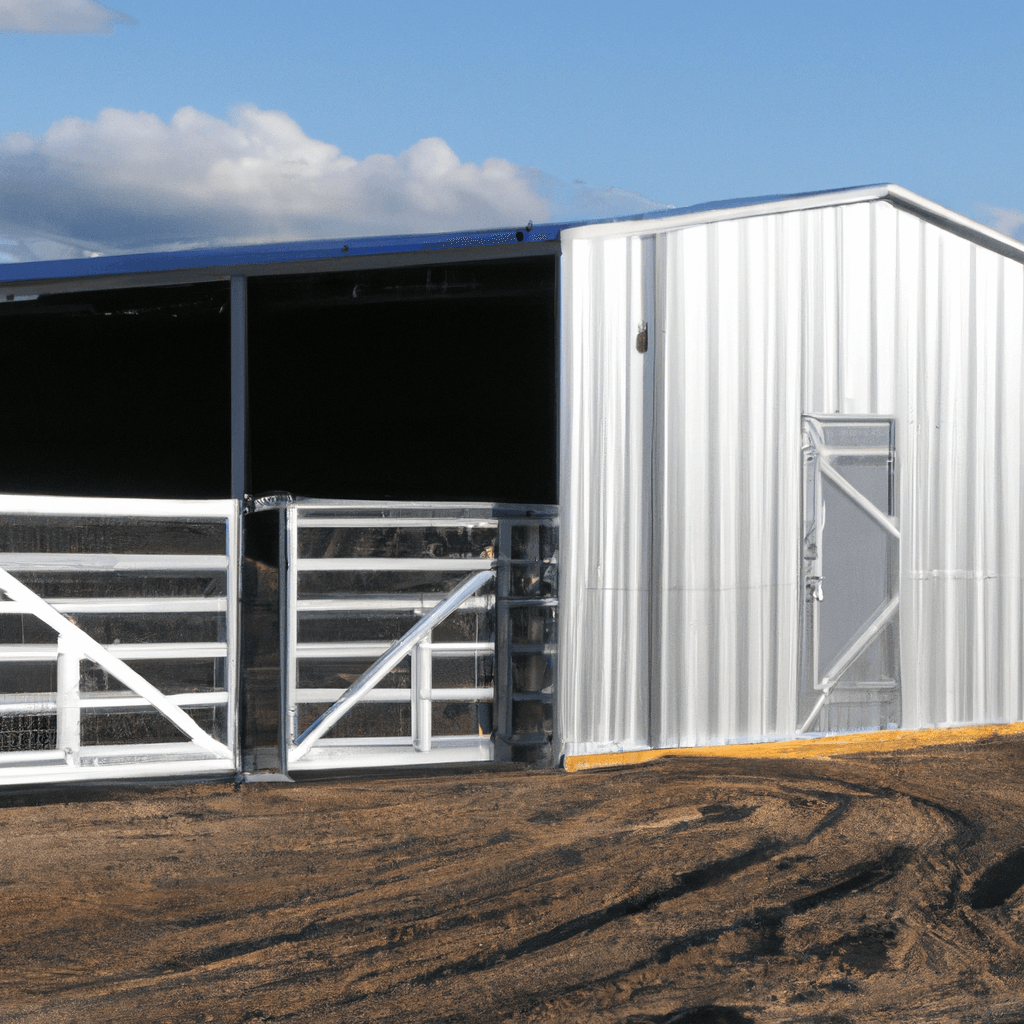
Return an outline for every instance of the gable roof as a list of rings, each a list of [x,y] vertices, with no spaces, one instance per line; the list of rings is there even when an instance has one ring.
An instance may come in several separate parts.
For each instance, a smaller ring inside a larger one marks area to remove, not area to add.
[[[659,229],[670,229],[690,225],[881,200],[982,246],[1024,263],[1024,243],[952,211],[897,185],[891,184],[879,184],[843,189],[778,196],[757,197],[696,205],[684,209],[663,211],[631,219],[638,223],[653,216],[659,220]],[[598,237],[623,233],[623,218],[615,222],[565,225],[560,236],[567,234],[571,237]]]

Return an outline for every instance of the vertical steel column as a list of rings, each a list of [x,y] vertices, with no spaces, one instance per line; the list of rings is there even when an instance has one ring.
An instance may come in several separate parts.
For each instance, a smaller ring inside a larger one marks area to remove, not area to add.
[[[496,579],[495,592],[495,658],[494,730],[495,756],[497,760],[510,760],[512,753],[513,715],[513,683],[510,612],[508,600],[511,588],[512,525],[507,519],[500,519],[498,523]]]
[[[242,595],[242,575],[241,571],[242,545],[242,507],[236,498],[234,511],[226,520],[226,544],[228,561],[226,593],[227,597],[225,640],[227,644],[226,673],[225,683],[228,693],[226,732],[225,742],[232,752],[237,772],[241,767],[241,745],[239,741],[239,717],[241,645],[240,614]]]
[[[248,438],[247,303],[247,277],[233,275],[230,280],[230,309],[231,497],[240,505],[228,532],[229,555],[227,630],[228,648],[227,669],[229,693],[227,742],[233,753],[237,772],[242,767],[242,752],[239,737],[239,706],[242,696],[243,669],[241,615],[242,595],[243,515],[245,497],[249,489]]]
[[[231,388],[231,496],[237,500],[242,500],[249,489],[247,395],[247,277],[234,275],[230,280],[230,366]]]
[[[414,749],[418,751],[430,751],[432,744],[432,706],[431,699],[432,677],[432,651],[430,647],[433,632],[428,632],[422,641],[413,649],[411,661],[412,705],[412,735]]]
[[[72,754],[76,757],[81,746],[80,655],[75,651],[69,649],[63,637],[58,635],[57,683],[56,748]]]
[[[536,692],[543,690],[546,665],[546,654],[531,654],[527,662],[523,691]],[[538,603],[530,609],[526,632],[525,642],[531,646],[535,645],[543,650],[545,646],[544,637],[544,606]],[[535,523],[524,524],[526,537],[526,549],[522,556],[538,565],[539,576],[543,573],[540,536],[541,526]]]
[[[282,755],[287,758],[299,735],[296,693],[297,684],[298,600],[298,545],[297,508],[289,502],[285,522],[285,544],[282,550],[285,577],[280,586],[282,597],[281,617],[283,641],[282,650],[282,661],[285,666],[285,685],[283,689],[285,700],[284,714],[285,724],[285,745]]]
[[[290,746],[296,736],[290,708],[294,704],[290,690],[294,649],[290,644],[290,611],[294,604],[290,597],[291,589],[290,525],[292,509],[290,499],[287,503],[278,505],[278,629],[279,648],[278,653],[280,706],[278,720],[278,736],[280,767],[281,773],[287,773]]]

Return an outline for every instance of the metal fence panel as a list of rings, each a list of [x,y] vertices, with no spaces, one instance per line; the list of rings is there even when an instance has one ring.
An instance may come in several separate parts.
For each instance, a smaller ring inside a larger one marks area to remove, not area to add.
[[[518,746],[550,749],[550,718],[554,692],[557,530],[554,510],[483,505],[335,502],[294,499],[287,504],[285,608],[285,742],[288,771],[489,760]]]
[[[237,662],[239,562],[239,509],[235,501],[154,501],[0,495],[0,784],[192,774],[232,774],[238,769]]]

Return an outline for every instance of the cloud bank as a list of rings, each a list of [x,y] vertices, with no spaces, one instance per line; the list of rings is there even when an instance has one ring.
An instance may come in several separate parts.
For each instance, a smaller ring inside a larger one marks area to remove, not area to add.
[[[94,122],[71,117],[54,123],[42,136],[14,133],[0,139],[0,252],[14,259],[141,251],[202,245],[490,228],[558,218],[614,216],[657,206],[632,193],[564,185],[544,173],[495,158],[476,164],[461,161],[443,139],[426,137],[396,156],[375,154],[357,161],[335,146],[309,137],[289,115],[246,105],[233,109],[226,121],[186,106],[166,122],[152,114],[106,108]]]
[[[92,0],[0,0],[0,33],[65,34],[112,34],[115,24],[138,25],[137,19]]]

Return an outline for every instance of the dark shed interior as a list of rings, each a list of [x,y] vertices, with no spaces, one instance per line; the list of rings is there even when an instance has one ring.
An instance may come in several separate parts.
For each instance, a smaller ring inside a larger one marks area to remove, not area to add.
[[[556,503],[557,256],[539,256],[335,273],[268,275],[249,279],[249,493],[284,491],[311,497]],[[0,356],[3,360],[5,441],[0,458],[0,490],[13,493],[196,498],[230,495],[230,286],[225,282],[70,293],[0,304]]]
[[[0,451],[0,488],[3,492],[88,496],[210,498],[230,495],[229,287],[226,281],[175,287],[143,288],[47,295],[32,300],[0,304],[0,357],[2,361],[4,442]]]
[[[542,257],[360,272],[253,278],[249,283],[249,393],[251,491],[256,494],[279,489],[311,497],[427,500],[486,500],[539,503],[556,503],[556,257]]]

